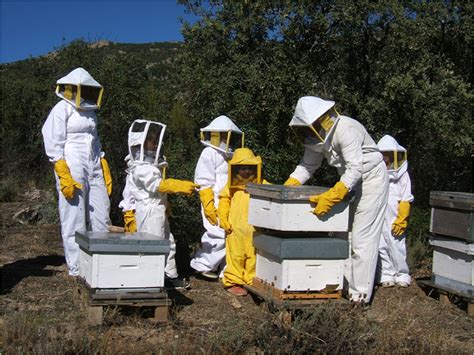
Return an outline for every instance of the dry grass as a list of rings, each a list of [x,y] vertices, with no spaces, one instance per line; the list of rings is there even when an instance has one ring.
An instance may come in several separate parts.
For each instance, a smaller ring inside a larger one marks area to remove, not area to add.
[[[0,301],[0,326],[1,330],[0,353],[15,354],[75,354],[120,353],[158,354],[263,353],[299,354],[314,353],[442,353],[474,354],[474,320],[454,305],[442,305],[437,301],[428,297],[415,284],[407,289],[377,289],[372,307],[366,311],[333,304],[322,305],[293,314],[293,321],[289,327],[279,316],[281,309],[269,312],[255,304],[251,297],[238,298],[239,308],[232,296],[224,292],[220,284],[192,278],[193,289],[185,293],[177,293],[173,320],[167,324],[157,324],[150,320],[146,309],[132,308],[107,308],[102,327],[86,326],[84,313],[76,299],[75,281],[68,276],[62,255],[62,246],[57,225],[25,226],[12,222],[10,216],[22,206],[14,203],[4,203],[0,205],[3,210],[0,229],[2,286]]]

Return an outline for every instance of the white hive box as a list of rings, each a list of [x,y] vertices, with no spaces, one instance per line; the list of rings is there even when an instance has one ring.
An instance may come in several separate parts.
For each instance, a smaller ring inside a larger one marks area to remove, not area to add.
[[[464,240],[436,235],[430,235],[430,244],[434,247],[433,256],[433,266],[432,270],[434,277],[438,276],[459,282],[468,285],[472,293],[474,290],[474,266],[473,260],[474,250],[474,243],[466,243]]]
[[[344,264],[349,255],[349,245],[347,240],[336,238],[300,238],[296,237],[284,238],[261,234],[254,237],[254,245],[257,250],[256,277],[283,291],[321,291],[325,289],[338,290],[342,289]]]
[[[160,240],[156,236],[145,233],[128,233],[90,232],[76,232],[75,239],[80,248],[79,274],[91,288],[155,288],[164,286],[164,271],[166,259],[170,249],[168,240]]]
[[[349,200],[346,199],[334,206],[327,215],[319,217],[313,214],[314,205],[310,204],[309,199],[310,196],[320,194],[327,190],[327,188],[314,186],[294,186],[272,185],[248,184],[247,189],[250,195],[249,212],[249,224],[257,227],[281,231],[343,232],[349,231]]]

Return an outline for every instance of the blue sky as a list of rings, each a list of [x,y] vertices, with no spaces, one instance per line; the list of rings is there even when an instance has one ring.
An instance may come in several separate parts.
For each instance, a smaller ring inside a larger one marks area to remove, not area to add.
[[[1,0],[1,43],[0,62],[5,63],[43,55],[66,43],[81,37],[87,41],[108,40],[115,42],[132,43],[139,43],[173,41],[182,41],[180,30],[181,25],[179,17],[191,22],[195,22],[195,17],[185,13],[185,6],[177,5],[175,0],[138,1],[84,1],[78,2],[65,0],[60,2],[52,1],[9,1]]]

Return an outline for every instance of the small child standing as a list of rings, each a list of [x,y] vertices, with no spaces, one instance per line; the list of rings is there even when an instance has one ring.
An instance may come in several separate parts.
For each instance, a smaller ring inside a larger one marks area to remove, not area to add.
[[[158,122],[143,120],[135,120],[129,130],[128,143],[132,162],[128,170],[131,177],[130,183],[134,186],[130,190],[136,205],[135,219],[138,232],[146,232],[170,241],[170,252],[166,260],[165,273],[165,287],[184,288],[190,285],[183,279],[178,278],[175,257],[176,247],[173,236],[170,231],[169,223],[166,214],[167,194],[181,193],[187,195],[192,195],[197,185],[190,181],[169,179],[164,176],[164,171],[167,164],[162,155],[163,138],[167,126]]]
[[[389,195],[384,224],[380,241],[378,271],[380,278],[379,282],[382,287],[391,287],[396,285],[402,287],[408,287],[411,281],[407,262],[406,243],[406,229],[408,225],[408,219],[410,212],[410,204],[414,199],[411,190],[411,181],[407,170],[408,166],[406,149],[398,144],[394,138],[386,134],[377,144],[382,154],[388,170],[389,176]]]
[[[243,132],[226,116],[219,116],[207,126],[201,130],[201,143],[205,146],[198,160],[195,171],[195,183],[200,185],[199,193],[202,207],[202,218],[205,231],[201,238],[201,246],[190,263],[191,267],[203,276],[209,279],[217,279],[225,265],[225,231],[218,226],[217,207],[220,192],[227,183],[228,177],[228,161],[232,156],[234,150],[243,146]]]
[[[225,229],[226,237],[226,267],[224,270],[223,284],[227,291],[237,296],[244,296],[249,293],[242,285],[251,285],[255,276],[256,255],[253,243],[253,234],[255,230],[253,226],[248,224],[248,212],[250,196],[245,190],[247,183],[261,183],[261,169],[262,161],[260,157],[255,155],[249,148],[240,148],[234,151],[233,157],[229,162],[229,176],[227,185],[222,190],[219,196],[218,216],[221,228]]]

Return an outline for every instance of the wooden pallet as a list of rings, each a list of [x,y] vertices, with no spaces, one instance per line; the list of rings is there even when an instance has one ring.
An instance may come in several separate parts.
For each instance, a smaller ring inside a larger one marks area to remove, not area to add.
[[[77,290],[81,305],[87,313],[87,321],[89,325],[102,325],[104,308],[111,306],[154,307],[154,315],[153,320],[160,322],[165,322],[169,320],[169,310],[171,305],[171,301],[168,297],[168,293],[163,289],[155,289],[148,291],[144,289],[138,291],[127,289],[120,290],[120,289],[111,290],[90,288],[88,284],[82,278],[78,277]]]
[[[274,299],[281,300],[287,300],[320,299],[341,299],[342,295],[341,291],[335,291],[330,293],[314,292],[288,291],[281,290],[262,280],[256,277],[253,279],[253,283],[252,287],[263,293],[267,295],[271,295]]]
[[[461,300],[467,303],[467,314],[472,317],[474,317],[474,298],[473,296],[450,287],[444,285],[440,285],[436,283],[430,279],[418,279],[417,284],[430,296],[434,289],[439,295],[439,299],[440,303],[445,304],[451,304],[454,298]]]
[[[279,307],[290,309],[297,309],[304,308],[331,301],[335,301],[343,303],[347,300],[342,298],[342,291],[336,291],[328,293],[314,292],[296,292],[292,291],[290,292],[281,290],[258,278],[254,278],[251,286],[245,284],[245,288],[253,295],[261,300]]]

